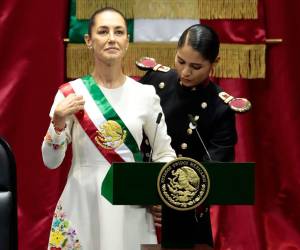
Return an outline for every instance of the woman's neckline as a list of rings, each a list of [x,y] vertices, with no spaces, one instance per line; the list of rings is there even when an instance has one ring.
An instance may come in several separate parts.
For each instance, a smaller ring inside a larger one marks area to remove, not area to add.
[[[111,87],[107,85],[104,84],[102,80],[97,81],[93,75],[91,73],[90,76],[98,87],[102,89],[109,90],[117,90],[122,88],[125,84],[127,80],[127,76],[125,74],[124,77],[121,82],[117,86]]]

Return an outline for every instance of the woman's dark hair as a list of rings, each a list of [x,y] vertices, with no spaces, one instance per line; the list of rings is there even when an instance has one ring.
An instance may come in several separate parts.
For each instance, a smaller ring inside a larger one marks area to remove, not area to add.
[[[105,7],[100,9],[99,9],[95,11],[92,15],[89,20],[88,29],[88,33],[90,37],[91,35],[91,30],[95,23],[95,17],[99,14],[106,11],[110,11],[118,13],[124,20],[124,21],[126,28],[126,33],[127,31],[127,24],[125,15],[120,11],[112,7]]]
[[[182,48],[185,44],[189,45],[194,49],[198,51],[204,58],[204,59],[209,60],[212,64],[218,56],[220,43],[217,33],[214,30],[209,27],[205,25],[199,24],[195,24],[186,29],[183,33],[179,39],[178,43],[177,48]]]

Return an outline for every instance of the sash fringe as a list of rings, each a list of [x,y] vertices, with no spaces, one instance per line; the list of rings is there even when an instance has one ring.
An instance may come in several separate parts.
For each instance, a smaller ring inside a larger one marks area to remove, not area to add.
[[[220,61],[215,68],[213,76],[221,78],[242,78],[246,79],[265,78],[265,54],[266,44],[221,44],[220,51]],[[131,43],[124,59],[124,71],[127,75],[134,76],[142,76],[145,72],[138,69],[135,65],[135,61],[142,57],[146,56],[155,58],[158,63],[172,67],[174,66],[174,58],[176,51],[176,43],[148,43]],[[91,52],[82,44],[67,44],[67,77],[72,79],[77,78],[90,73],[93,68]]]

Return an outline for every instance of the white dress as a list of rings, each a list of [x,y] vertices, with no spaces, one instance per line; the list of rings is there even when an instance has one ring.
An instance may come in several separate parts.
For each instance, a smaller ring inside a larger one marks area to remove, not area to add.
[[[48,249],[112,250],[140,250],[140,244],[155,244],[157,240],[152,216],[144,207],[127,205],[111,205],[101,194],[101,184],[109,168],[110,164],[87,135],[75,116],[70,116],[66,122],[67,127],[60,135],[56,134],[51,123],[42,146],[42,154],[45,165],[50,168],[55,168],[59,166],[64,158],[67,145],[72,142],[72,150],[73,154],[72,163],[66,185],[56,207],[51,228]],[[152,146],[156,125],[157,114],[162,111],[159,104],[160,100],[152,86],[143,85],[128,77],[121,87],[114,89],[100,88],[108,101],[132,134],[139,147],[141,143],[144,130]],[[170,144],[171,140],[167,133],[164,115],[158,127],[153,154],[153,161],[167,162],[176,158],[175,153]],[[82,94],[85,100],[85,109],[94,125],[98,128],[103,120],[103,116],[80,78],[70,83],[76,94]],[[124,144],[116,150],[125,161],[134,161],[132,154]],[[63,94],[59,89],[50,112],[51,117],[58,102],[65,98]]]

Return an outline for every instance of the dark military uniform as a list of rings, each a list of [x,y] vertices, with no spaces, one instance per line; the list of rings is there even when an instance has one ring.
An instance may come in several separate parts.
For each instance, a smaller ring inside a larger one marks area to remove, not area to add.
[[[141,78],[140,82],[153,85],[161,99],[161,105],[165,116],[168,132],[172,139],[171,145],[176,152],[178,156],[190,157],[200,162],[209,160],[209,158],[195,129],[195,122],[198,131],[211,157],[212,161],[233,161],[234,157],[234,149],[237,139],[235,124],[235,112],[217,95],[222,91],[220,87],[209,81],[206,86],[199,86],[192,88],[185,87],[180,84],[177,73],[173,70],[166,72],[154,71],[150,70]],[[203,207],[192,211],[180,212],[171,209],[166,213],[171,222],[171,229],[166,237],[177,238],[181,240],[186,237],[186,241],[191,241],[198,243],[213,245],[210,220],[209,209]],[[176,228],[185,229],[177,231]],[[194,124],[190,121],[193,120]]]

